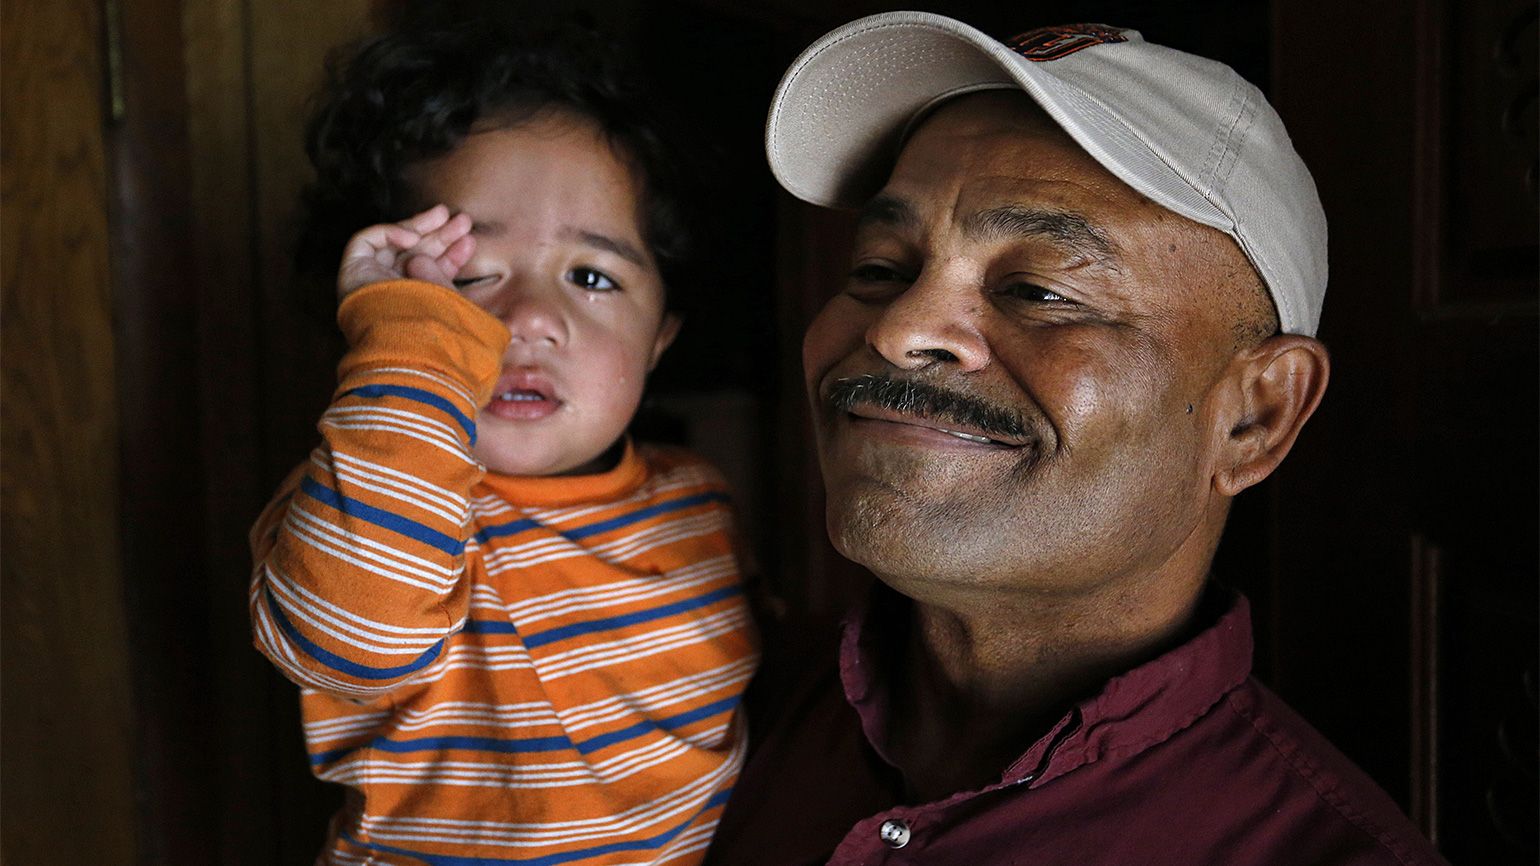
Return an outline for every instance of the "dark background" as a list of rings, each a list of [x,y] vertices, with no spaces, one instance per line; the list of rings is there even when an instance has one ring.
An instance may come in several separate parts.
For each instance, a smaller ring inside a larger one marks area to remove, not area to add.
[[[307,775],[293,691],[251,648],[246,617],[246,529],[281,475],[306,454],[332,382],[335,345],[329,326],[306,314],[288,265],[297,190],[307,177],[298,132],[326,50],[429,7],[400,0],[10,0],[0,11],[3,290],[1,602],[0,860],[8,863],[295,864],[312,860],[339,794]],[[1270,94],[1315,175],[1331,225],[1332,276],[1321,333],[1335,360],[1327,400],[1276,477],[1239,500],[1215,572],[1251,596],[1258,625],[1257,672],[1382,784],[1459,865],[1536,863],[1537,417],[1536,5],[1528,0],[1201,0],[1163,3],[1066,0],[1028,10],[986,2],[918,2],[1003,37],[1035,26],[1087,19],[1140,28],[1148,39],[1224,60]],[[763,166],[763,114],[778,76],[807,43],[839,23],[895,5],[839,0],[432,3],[431,14],[495,14],[516,22],[583,8],[665,83],[717,183],[715,238],[700,308],[655,380],[656,409],[672,429],[721,463],[735,483],[768,585],[789,607],[837,609],[863,577],[827,548],[796,363],[801,330],[844,268],[845,217],[804,207],[779,192]]]

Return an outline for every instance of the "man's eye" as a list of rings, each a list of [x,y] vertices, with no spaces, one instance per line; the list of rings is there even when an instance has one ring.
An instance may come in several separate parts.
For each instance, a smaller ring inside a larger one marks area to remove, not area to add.
[[[859,282],[892,282],[898,278],[898,273],[891,268],[883,267],[879,265],[857,265],[850,272],[850,278]]]
[[[893,269],[884,265],[869,263],[856,266],[850,273],[850,279],[858,282],[869,283],[896,282],[904,281],[904,277]]]
[[[569,281],[583,289],[591,291],[613,291],[620,288],[619,284],[607,275],[599,271],[589,268],[579,267],[572,270],[568,273]]]
[[[1004,287],[1003,293],[1017,299],[1038,302],[1068,302],[1068,298],[1042,286],[1025,282],[1014,282]]]
[[[905,291],[913,280],[913,276],[888,264],[880,262],[867,262],[853,266],[843,293],[858,301],[868,303],[884,303],[888,300]]]

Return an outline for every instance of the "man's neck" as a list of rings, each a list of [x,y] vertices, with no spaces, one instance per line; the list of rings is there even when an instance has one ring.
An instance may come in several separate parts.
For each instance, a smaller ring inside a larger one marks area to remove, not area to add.
[[[898,664],[892,713],[891,751],[904,772],[913,800],[924,801],[997,782],[1003,770],[1079,701],[1097,692],[1107,680],[1164,652],[1185,637],[1201,587],[1200,583],[1121,602],[1095,598],[975,597],[943,605],[916,601],[902,647],[894,647]]]

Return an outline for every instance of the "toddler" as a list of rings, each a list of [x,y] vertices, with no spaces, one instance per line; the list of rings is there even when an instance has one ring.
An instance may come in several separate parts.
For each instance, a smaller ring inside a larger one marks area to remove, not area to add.
[[[699,862],[741,765],[746,733],[735,709],[757,659],[733,545],[725,487],[716,472],[686,452],[634,443],[625,435],[648,374],[679,330],[665,290],[679,256],[681,228],[668,152],[605,60],[564,38],[516,46],[508,35],[463,28],[390,35],[363,48],[336,76],[309,130],[309,151],[319,173],[310,206],[370,224],[347,240],[338,277],[338,321],[348,344],[332,404],[320,420],[321,444],[284,484],[253,530],[254,572],[250,602],[256,644],[300,689],[310,764],[317,777],[347,786],[347,802],[333,822],[321,863],[627,864]]]

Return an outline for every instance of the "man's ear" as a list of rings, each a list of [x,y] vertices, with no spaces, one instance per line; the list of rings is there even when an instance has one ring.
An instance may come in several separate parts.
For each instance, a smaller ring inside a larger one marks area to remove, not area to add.
[[[1237,411],[1227,422],[1231,425],[1214,478],[1215,491],[1231,497],[1267,478],[1288,454],[1299,433],[1320,402],[1328,383],[1330,363],[1325,346],[1315,339],[1294,335],[1277,335],[1238,355],[1234,363],[1241,365]]]
[[[672,312],[665,312],[655,339],[648,367],[648,373],[655,369],[663,354],[676,338],[682,325],[682,320],[680,316]]]

